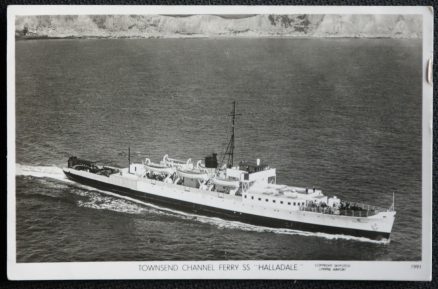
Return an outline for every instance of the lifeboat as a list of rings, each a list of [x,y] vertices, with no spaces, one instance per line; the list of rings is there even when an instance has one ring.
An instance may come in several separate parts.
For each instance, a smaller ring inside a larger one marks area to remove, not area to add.
[[[148,159],[146,159],[146,161],[144,165],[146,171],[151,171],[155,173],[157,173],[169,175],[173,173],[173,169],[172,168],[161,164],[153,163]]]
[[[186,161],[177,159],[171,158],[166,154],[163,158],[162,163],[172,167],[183,168],[193,168],[193,164],[191,159],[190,158]]]
[[[234,188],[238,188],[239,186],[239,181],[238,181],[234,179],[225,178],[215,177],[217,178],[213,178],[212,181],[213,184],[218,185],[225,187]]]
[[[177,175],[180,177],[193,179],[202,180],[207,180],[208,178],[208,174],[197,169],[187,170],[181,169],[177,169]]]

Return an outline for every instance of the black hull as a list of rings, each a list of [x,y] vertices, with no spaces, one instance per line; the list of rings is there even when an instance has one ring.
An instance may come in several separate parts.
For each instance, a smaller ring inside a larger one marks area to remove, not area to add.
[[[386,240],[390,238],[390,233],[360,230],[328,226],[316,225],[307,223],[290,221],[231,211],[208,206],[201,205],[193,203],[171,199],[129,189],[122,187],[101,182],[64,171],[65,175],[70,179],[79,183],[105,190],[118,193],[119,194],[155,204],[160,206],[185,212],[199,214],[207,216],[218,217],[226,220],[237,221],[250,224],[255,225],[273,228],[279,228],[313,232],[318,232],[332,234],[338,234],[359,237],[363,237],[374,240]]]

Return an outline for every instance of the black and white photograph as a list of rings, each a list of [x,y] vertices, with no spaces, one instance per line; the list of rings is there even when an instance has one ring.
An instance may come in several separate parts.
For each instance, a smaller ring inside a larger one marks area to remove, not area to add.
[[[167,7],[69,7],[17,6],[8,13],[8,274],[11,279],[108,278],[244,278],[321,279],[383,279],[430,280],[431,260],[431,197],[432,87],[427,59],[432,55],[433,14],[425,7],[342,7],[317,7],[276,9],[267,7]],[[92,273],[108,262],[113,271]],[[53,269],[38,273],[30,268],[46,265]],[[84,263],[83,272],[71,269]]]

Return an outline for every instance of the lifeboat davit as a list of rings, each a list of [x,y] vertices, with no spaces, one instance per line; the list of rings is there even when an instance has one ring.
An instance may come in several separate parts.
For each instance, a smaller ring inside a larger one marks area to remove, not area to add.
[[[177,169],[177,175],[180,177],[193,179],[202,180],[207,180],[208,178],[208,174],[202,171],[196,169],[190,170]]]
[[[222,178],[217,177],[212,179],[213,184],[223,186],[223,187],[238,188],[239,186],[239,181],[235,180],[236,179]]]
[[[163,165],[155,163],[153,163],[148,159],[146,159],[146,161],[144,165],[146,171],[151,171],[155,173],[157,173],[169,175],[173,173],[173,168]]]

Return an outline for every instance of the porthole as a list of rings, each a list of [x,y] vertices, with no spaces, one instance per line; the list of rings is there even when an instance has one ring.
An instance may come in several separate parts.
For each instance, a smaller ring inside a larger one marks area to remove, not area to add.
[[[259,201],[261,201],[261,198],[258,198]]]
[[[283,204],[283,201],[280,201],[280,204]]]
[[[289,203],[288,201],[288,205],[291,205],[290,201]]]
[[[273,203],[276,203],[276,200],[273,200]]]
[[[251,196],[252,201],[254,198],[254,196]]]
[[[267,202],[270,200],[266,199],[264,200]]]
[[[296,206],[296,202],[293,202],[293,205]]]

